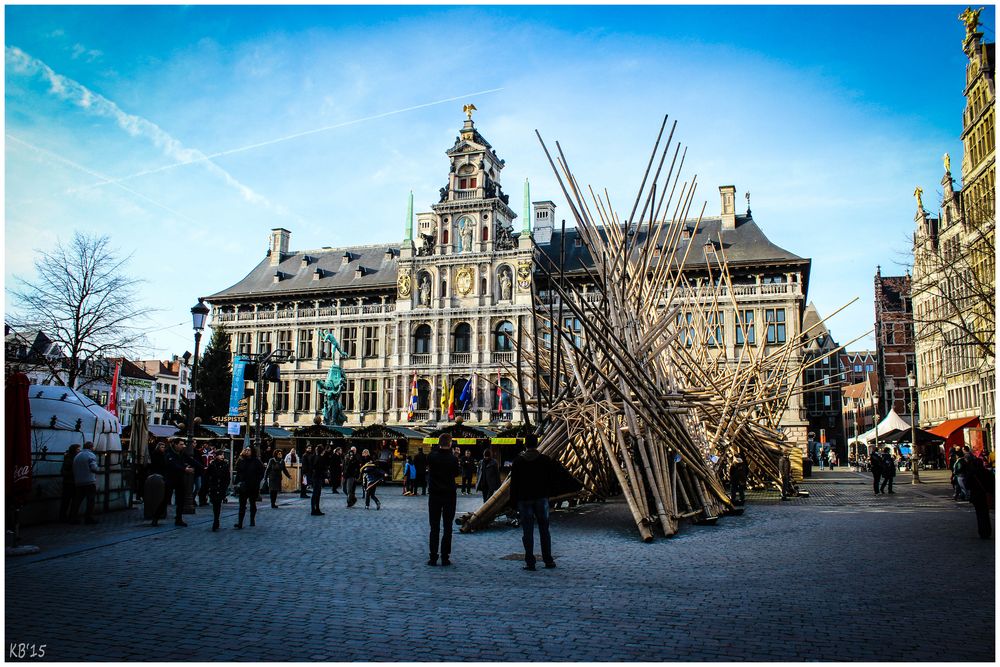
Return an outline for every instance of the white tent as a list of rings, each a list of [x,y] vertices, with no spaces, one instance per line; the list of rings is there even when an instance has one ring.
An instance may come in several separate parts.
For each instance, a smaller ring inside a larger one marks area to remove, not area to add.
[[[94,443],[96,451],[121,451],[121,426],[119,420],[111,413],[83,394],[67,387],[44,385],[31,385],[28,392],[32,422],[33,448],[43,447],[50,453],[63,453],[73,444],[82,444],[88,440]]]
[[[898,430],[911,428],[911,424],[897,414],[894,410],[891,410],[882,421],[871,429],[859,435],[848,442],[854,444],[861,443],[868,444],[874,442],[876,438],[876,432],[880,439],[892,432]]]

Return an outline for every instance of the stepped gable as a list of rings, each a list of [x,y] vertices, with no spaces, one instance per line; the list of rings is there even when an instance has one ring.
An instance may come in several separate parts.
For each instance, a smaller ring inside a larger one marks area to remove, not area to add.
[[[399,251],[398,243],[298,251],[283,254],[280,262],[273,264],[270,255],[265,256],[247,276],[230,287],[206,297],[207,300],[218,300],[222,298],[248,295],[320,292],[335,289],[361,290],[394,288],[397,280]],[[392,251],[392,259],[387,258],[388,251]]]

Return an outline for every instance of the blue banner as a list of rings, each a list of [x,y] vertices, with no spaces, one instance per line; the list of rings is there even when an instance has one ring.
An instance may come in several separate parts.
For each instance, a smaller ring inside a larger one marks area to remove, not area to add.
[[[232,382],[229,407],[229,416],[236,416],[240,415],[239,404],[243,398],[244,390],[244,373],[247,362],[247,358],[241,355],[236,355],[233,364]]]

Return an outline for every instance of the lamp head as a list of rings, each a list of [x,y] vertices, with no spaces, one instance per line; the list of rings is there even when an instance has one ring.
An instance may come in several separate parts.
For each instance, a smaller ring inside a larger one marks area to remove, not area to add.
[[[191,309],[193,328],[197,333],[204,329],[206,319],[210,311],[208,307],[204,304],[203,299],[199,298],[198,303],[193,307]]]

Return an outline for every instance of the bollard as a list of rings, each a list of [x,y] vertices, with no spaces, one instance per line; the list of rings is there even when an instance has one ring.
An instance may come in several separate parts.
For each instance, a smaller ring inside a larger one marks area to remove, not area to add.
[[[143,498],[144,518],[151,520],[155,518],[154,514],[159,507],[163,500],[165,489],[165,485],[163,477],[158,474],[152,474],[146,478],[144,487]]]

